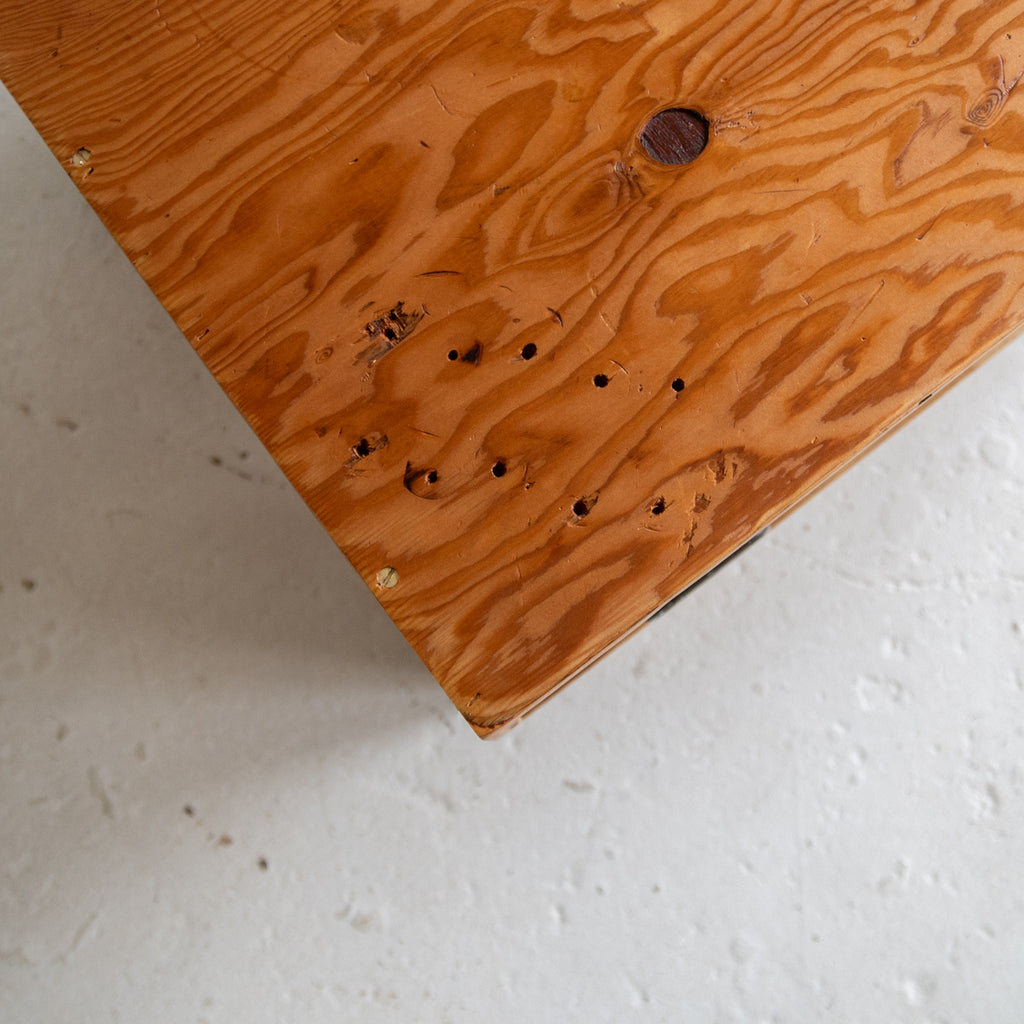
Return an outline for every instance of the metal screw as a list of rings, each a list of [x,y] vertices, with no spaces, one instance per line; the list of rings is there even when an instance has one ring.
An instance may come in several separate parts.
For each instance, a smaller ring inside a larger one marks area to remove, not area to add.
[[[398,585],[399,579],[399,575],[396,569],[390,566],[384,568],[379,571],[376,578],[379,586],[386,589],[391,589]]]

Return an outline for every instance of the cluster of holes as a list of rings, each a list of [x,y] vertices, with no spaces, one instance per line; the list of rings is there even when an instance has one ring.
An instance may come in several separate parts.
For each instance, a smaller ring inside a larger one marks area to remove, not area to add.
[[[481,347],[479,342],[464,354],[460,354],[458,349],[450,349],[447,354],[448,361],[453,362],[462,361],[472,363],[478,362],[481,352]],[[525,361],[533,359],[538,353],[538,348],[535,343],[531,342],[524,345],[520,351],[521,358]],[[600,389],[606,388],[610,382],[610,377],[604,373],[597,373],[592,379],[593,385]],[[685,381],[677,376],[671,383],[672,390],[680,394],[685,388]]]
[[[463,361],[476,364],[480,357],[482,346],[477,342],[464,355],[456,348],[448,350],[447,359],[451,362]],[[580,498],[573,503],[572,512],[579,519],[586,518],[596,501]],[[361,458],[367,457],[374,449],[369,440],[365,437],[360,439],[353,449],[354,453]],[[505,459],[498,459],[491,467],[491,475],[497,479],[504,477],[509,470]],[[531,342],[524,345],[520,351],[521,358],[526,361],[533,359],[538,353],[537,345]],[[593,375],[592,381],[595,388],[604,389],[610,384],[610,378],[605,372]],[[667,509],[667,503],[664,497],[658,497],[649,511],[656,516],[662,515]],[[438,482],[439,476],[437,469],[429,469],[422,477],[425,482],[432,485]],[[678,394],[685,389],[685,381],[677,376],[671,383],[672,390]],[[392,340],[393,329],[386,325],[382,332],[387,339]]]

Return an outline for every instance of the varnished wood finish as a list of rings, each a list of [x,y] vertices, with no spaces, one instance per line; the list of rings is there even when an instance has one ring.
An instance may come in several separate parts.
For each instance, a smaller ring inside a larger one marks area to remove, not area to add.
[[[468,720],[484,734],[517,718],[845,463],[1024,320],[1024,66],[1024,4],[1004,0],[647,2],[579,0],[337,2],[333,0],[0,0],[0,64],[6,84],[205,361]],[[653,161],[639,140],[650,118],[669,108],[692,109],[708,120],[708,147],[681,168]]]

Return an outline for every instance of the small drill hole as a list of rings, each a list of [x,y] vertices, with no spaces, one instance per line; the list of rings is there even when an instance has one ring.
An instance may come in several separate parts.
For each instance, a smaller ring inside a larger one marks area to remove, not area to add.
[[[666,509],[666,502],[663,497],[659,497],[654,504],[651,509],[652,514],[657,516],[663,514]]]
[[[361,458],[367,457],[371,452],[371,447],[369,442],[366,438],[362,438],[355,447],[355,453]]]
[[[504,476],[508,470],[505,462],[499,459],[492,467],[492,475],[496,478],[500,478]]]
[[[677,393],[681,392],[685,389],[685,384],[684,380],[680,378],[675,378],[672,383],[672,389]]]
[[[453,349],[448,352],[447,357],[449,361],[457,361],[459,358],[459,354],[457,350]]]
[[[593,381],[594,385],[599,388],[605,388],[609,382],[609,378],[604,374],[598,374],[594,376]]]
[[[577,517],[582,518],[589,514],[590,508],[584,499],[578,499],[573,506],[573,512]]]
[[[533,343],[528,343],[521,349],[521,355],[524,360],[531,360],[537,353],[537,346]]]
[[[435,484],[438,479],[438,474],[436,470],[431,469],[427,472],[426,477],[426,481],[430,484]]]

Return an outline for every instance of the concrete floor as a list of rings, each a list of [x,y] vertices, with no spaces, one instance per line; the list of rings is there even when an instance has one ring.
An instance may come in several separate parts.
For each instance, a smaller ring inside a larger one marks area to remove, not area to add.
[[[0,110],[0,1020],[14,1024],[73,1022],[619,1024],[626,1021],[758,1024],[1020,1024],[1024,1017],[1024,341],[1013,345],[500,743],[477,741],[268,457],[6,95]]]

